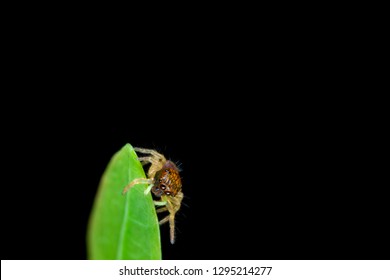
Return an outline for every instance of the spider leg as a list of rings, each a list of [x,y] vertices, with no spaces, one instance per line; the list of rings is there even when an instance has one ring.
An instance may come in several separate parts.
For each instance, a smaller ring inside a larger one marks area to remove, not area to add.
[[[166,201],[153,201],[155,206],[164,206],[168,203]]]
[[[146,154],[149,154],[153,156],[154,157],[159,158],[163,160],[165,160],[165,157],[161,154],[156,151],[155,150],[142,148],[134,147],[134,149],[137,153],[138,152]]]
[[[170,217],[170,215],[167,216],[161,220],[159,221],[159,225],[161,225],[167,222],[168,222],[168,221]]]
[[[123,189],[122,194],[122,195],[126,193],[130,190],[130,188],[137,184],[153,184],[153,180],[152,179],[138,178],[136,179],[135,179],[131,182]]]
[[[174,244],[175,240],[175,222],[174,217],[175,219],[175,213],[172,214],[167,217],[169,217],[170,231],[170,240],[171,244]]]
[[[170,229],[170,240],[171,244],[174,244],[175,240],[175,216],[176,212],[180,209],[181,201],[183,197],[183,196],[182,192],[180,192],[175,196],[177,197],[170,197],[167,201],[167,206],[166,206],[170,214],[170,215],[160,221],[160,225],[167,220],[169,221]]]
[[[152,184],[154,183],[150,184],[147,188],[146,190],[145,188],[144,195],[147,195],[151,190],[154,184]],[[150,180],[152,179],[147,179]]]
[[[151,156],[146,156],[148,157],[138,157],[138,160],[144,164],[150,163],[154,164],[153,163],[155,164],[159,162],[159,161],[155,159],[155,158]]]
[[[165,156],[161,154],[154,150],[150,149],[140,148],[134,147],[134,150],[141,153],[150,155],[155,158],[159,160],[160,161],[166,161]]]
[[[169,221],[170,227],[170,240],[171,244],[174,244],[175,240],[175,224],[174,220],[175,218],[175,214],[170,214],[160,221],[159,220],[159,225],[161,225]]]
[[[168,211],[168,208],[166,207],[163,207],[156,209],[156,213],[160,213],[163,212]]]
[[[170,205],[171,211],[169,212],[173,212],[175,213],[179,210],[181,206],[181,202],[183,198],[183,194],[184,193],[180,192],[174,197],[170,197]]]
[[[165,158],[162,161],[160,158],[152,157],[154,156],[149,156],[147,157],[139,157],[138,159],[141,163],[143,165],[147,165],[145,164],[151,163],[151,165],[149,168],[148,173],[148,177],[153,179],[157,171],[162,169],[163,166],[166,161]]]

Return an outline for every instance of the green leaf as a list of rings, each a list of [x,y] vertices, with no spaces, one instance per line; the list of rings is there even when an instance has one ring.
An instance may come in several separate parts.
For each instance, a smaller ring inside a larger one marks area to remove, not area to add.
[[[144,260],[161,259],[161,250],[159,226],[157,217],[151,194],[144,196],[144,191],[148,186],[143,184],[133,186],[125,195],[121,194],[123,188],[136,178],[145,178],[145,174],[143,169],[131,144],[126,144],[122,149],[113,156],[102,177],[93,207],[89,223],[87,236],[88,258],[101,260],[122,259]]]

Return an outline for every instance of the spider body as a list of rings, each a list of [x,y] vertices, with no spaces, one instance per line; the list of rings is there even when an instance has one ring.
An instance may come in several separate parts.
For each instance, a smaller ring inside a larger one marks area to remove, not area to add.
[[[158,197],[165,195],[175,197],[179,191],[180,192],[182,187],[181,180],[178,169],[174,163],[170,161],[166,161],[161,170],[157,171],[154,180],[154,185],[152,188],[152,193]]]
[[[181,180],[177,166],[171,161],[165,159],[163,155],[154,150],[141,148],[134,148],[135,151],[149,155],[144,157],[139,157],[139,161],[143,164],[151,164],[148,171],[148,178],[139,178],[135,179],[128,185],[123,190],[122,194],[124,194],[132,187],[137,184],[149,184],[148,188],[145,191],[145,195],[151,191],[159,200],[154,200],[154,204],[158,207],[156,211],[158,213],[168,211],[170,214],[158,222],[161,225],[169,221],[170,227],[170,240],[173,245],[175,238],[175,214],[180,208],[183,197]]]

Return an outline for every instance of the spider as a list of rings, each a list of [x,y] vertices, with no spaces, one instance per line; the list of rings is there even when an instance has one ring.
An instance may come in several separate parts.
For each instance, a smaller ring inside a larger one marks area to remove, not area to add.
[[[170,227],[170,241],[173,245],[175,241],[175,214],[180,208],[183,197],[181,180],[178,167],[171,161],[166,159],[163,155],[152,149],[138,148],[134,147],[134,151],[149,155],[138,158],[142,165],[150,163],[151,165],[147,173],[147,179],[143,178],[136,178],[123,189],[122,194],[128,192],[130,188],[137,184],[149,184],[148,188],[145,190],[144,194],[147,195],[150,191],[161,200],[154,200],[154,204],[158,207],[156,211],[158,213],[168,211],[169,215],[162,219],[159,223],[161,225],[169,221]]]

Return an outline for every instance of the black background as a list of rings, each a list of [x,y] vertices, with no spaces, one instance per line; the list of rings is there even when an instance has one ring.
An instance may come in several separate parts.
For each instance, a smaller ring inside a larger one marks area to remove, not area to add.
[[[181,164],[183,181],[184,204],[177,216],[177,241],[175,245],[169,244],[169,229],[167,225],[161,227],[163,259],[376,259],[385,257],[382,248],[386,248],[384,209],[371,168],[367,161],[371,157],[367,151],[360,150],[359,130],[355,125],[360,123],[359,119],[350,119],[336,108],[332,118],[319,106],[309,109],[291,109],[289,101],[251,100],[193,99],[192,106],[175,105],[169,101],[170,95],[154,101],[145,94],[143,103],[118,105],[118,115],[85,114],[75,106],[46,112],[42,117],[23,118],[6,127],[8,146],[3,146],[10,169],[2,186],[3,233],[1,259],[87,259],[85,236],[88,219],[100,178],[112,155],[128,142],[137,147],[155,148],[174,161]],[[185,104],[191,97],[182,96],[181,104]]]
[[[90,8],[80,16],[86,23],[67,17],[54,24],[57,13],[49,13],[53,20],[37,16],[26,24],[23,20],[7,42],[8,49],[4,56],[11,60],[4,68],[1,113],[1,249],[1,259],[86,259],[86,227],[99,181],[112,155],[127,143],[140,147],[155,148],[174,161],[181,162],[185,205],[177,215],[177,243],[170,245],[167,225],[161,227],[163,259],[373,259],[388,258],[388,196],[384,195],[388,185],[385,150],[388,145],[384,137],[389,123],[381,124],[387,117],[388,108],[382,108],[383,100],[368,97],[383,90],[376,87],[379,74],[371,80],[367,72],[374,68],[362,62],[359,35],[352,39],[339,26],[329,31],[328,21],[323,28],[303,18],[300,26],[274,18],[270,22],[265,16],[261,24],[257,17],[247,17],[241,26],[234,20],[221,21],[216,17],[217,24],[199,28],[199,20],[190,21],[193,25],[172,24],[174,31],[155,25],[145,32],[136,18],[129,24],[128,17],[118,17],[112,22],[103,14],[90,12]],[[89,19],[86,15],[95,14],[97,20]]]
[[[106,30],[105,46],[100,40],[102,29],[98,28],[93,41],[87,31],[70,35],[71,40],[65,40],[59,29],[49,34],[61,34],[58,38],[50,37],[50,44],[42,44],[48,35],[26,37],[26,42],[14,47],[18,54],[7,71],[9,84],[8,97],[1,104],[2,177],[1,192],[2,222],[1,259],[86,259],[86,227],[99,181],[112,155],[127,143],[137,147],[155,148],[173,161],[181,163],[183,181],[184,205],[177,216],[177,240],[175,245],[170,245],[167,225],[161,227],[163,259],[369,259],[388,258],[388,235],[385,227],[388,220],[384,191],[387,186],[381,179],[388,171],[381,162],[386,161],[381,144],[387,126],[380,125],[387,111],[376,107],[383,101],[368,102],[365,96],[356,96],[352,86],[364,92],[372,92],[371,83],[363,84],[347,66],[356,58],[341,61],[328,50],[318,52],[314,46],[307,49],[285,42],[267,40],[263,49],[255,44],[257,37],[251,34],[237,41],[243,48],[227,49],[231,42],[211,44],[189,39],[176,47],[156,50],[153,44],[137,43],[133,50],[122,34],[110,37],[112,29]]]

